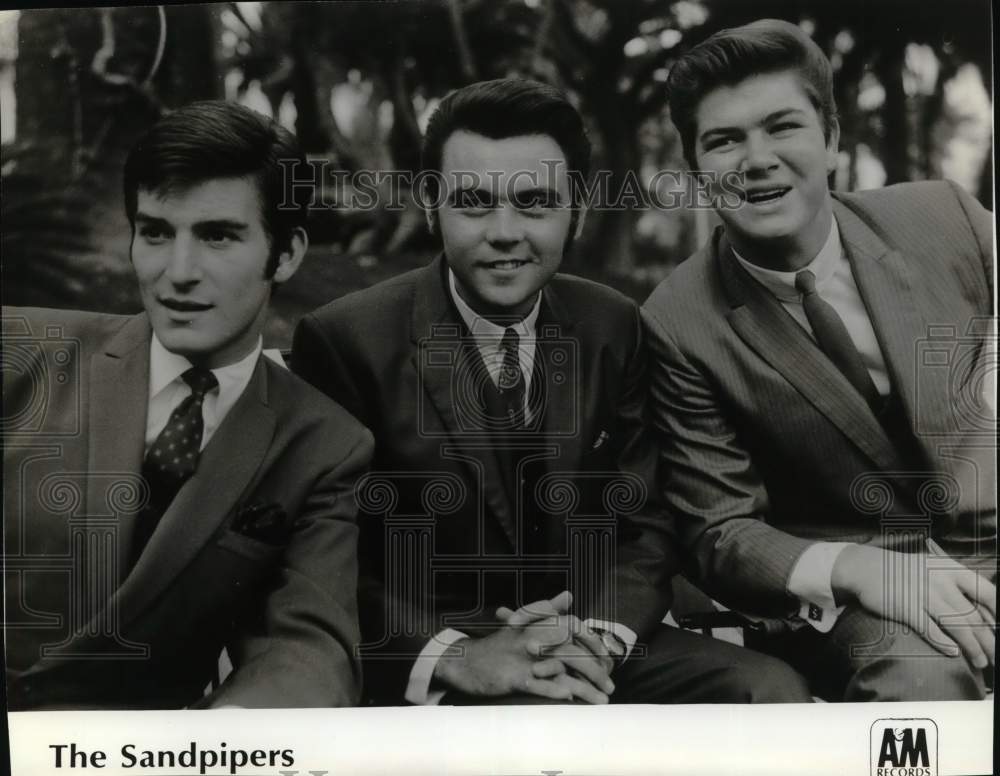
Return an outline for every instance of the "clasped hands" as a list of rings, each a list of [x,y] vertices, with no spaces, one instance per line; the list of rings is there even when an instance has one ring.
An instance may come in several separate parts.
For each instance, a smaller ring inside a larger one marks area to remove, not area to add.
[[[436,664],[434,677],[449,687],[470,695],[497,697],[516,694],[528,694],[561,701],[577,700],[594,704],[607,703],[615,687],[609,675],[614,663],[600,636],[569,613],[572,603],[572,594],[565,591],[552,599],[531,603],[515,611],[503,606],[496,613],[502,627],[482,638],[463,638],[453,643]]]

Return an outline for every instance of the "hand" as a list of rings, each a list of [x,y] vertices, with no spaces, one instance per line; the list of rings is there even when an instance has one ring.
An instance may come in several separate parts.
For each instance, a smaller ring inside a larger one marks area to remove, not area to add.
[[[599,634],[590,629],[572,614],[539,620],[523,627],[524,632],[538,634],[539,641],[544,643],[547,634],[553,631],[568,631],[572,637],[566,641],[543,647],[539,655],[542,659],[533,667],[536,675],[545,675],[554,670],[553,661],[559,661],[567,671],[587,679],[597,688],[610,694],[615,687],[609,676],[614,666],[614,659],[609,653]]]
[[[577,699],[596,704],[608,703],[608,694],[598,689],[591,680],[567,674],[560,659],[542,657],[547,649],[565,646],[573,636],[565,622],[561,627],[548,627],[534,631],[504,627],[481,639],[461,639],[453,644],[437,662],[433,676],[445,685],[470,695],[494,697],[517,693],[527,693],[557,700],[569,701]],[[538,676],[535,672],[535,666],[542,666]],[[603,679],[610,685],[610,680],[605,673]],[[592,672],[599,681],[600,673]]]
[[[871,613],[906,624],[944,655],[954,656],[960,650],[974,667],[982,669],[995,661],[996,587],[986,579],[947,556],[918,555],[888,551],[868,546],[850,545],[842,551],[834,566],[831,582],[836,597],[850,596]]]
[[[505,606],[498,608],[496,614],[497,618],[509,626],[524,627],[531,625],[545,627],[550,618],[568,615],[574,599],[569,591],[563,591],[550,600],[543,599],[520,607],[516,612]],[[574,639],[579,645],[585,647],[591,656],[597,659],[598,664],[605,674],[609,674],[614,666],[614,657],[608,651],[600,636],[578,620],[575,616],[570,615],[569,625],[573,629]],[[565,667],[579,668],[579,653],[575,650],[561,649],[550,649],[545,653],[552,657],[577,658],[578,665]],[[535,675],[548,676],[550,671],[556,671],[553,663],[539,664],[534,669],[545,673]],[[585,664],[581,672],[591,675]]]
[[[496,612],[496,616],[501,622],[513,627],[519,627],[552,616],[567,615],[571,609],[573,600],[572,593],[568,591],[563,591],[550,600],[544,599],[520,607],[516,612],[505,606],[499,607]]]

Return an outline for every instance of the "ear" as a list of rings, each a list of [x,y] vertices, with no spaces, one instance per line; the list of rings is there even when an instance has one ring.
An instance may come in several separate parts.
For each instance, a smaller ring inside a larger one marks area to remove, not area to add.
[[[279,254],[277,267],[273,276],[273,281],[280,284],[290,279],[300,267],[308,248],[308,236],[304,228],[298,227],[293,232],[290,239],[288,249]]]
[[[431,235],[437,235],[437,211],[429,207],[425,207],[424,213],[428,229]]]
[[[838,120],[834,119],[831,126],[828,140],[826,146],[826,155],[827,169],[830,174],[838,168],[839,162],[839,137],[840,133]]]

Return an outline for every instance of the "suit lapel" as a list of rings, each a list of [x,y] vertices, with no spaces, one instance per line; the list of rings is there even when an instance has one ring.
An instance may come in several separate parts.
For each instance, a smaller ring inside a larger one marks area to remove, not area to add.
[[[481,481],[485,505],[495,516],[513,546],[517,544],[517,531],[513,500],[506,487],[499,460],[490,435],[471,427],[466,419],[474,419],[481,410],[476,406],[478,391],[465,380],[472,373],[461,365],[482,362],[478,352],[470,340],[461,319],[447,295],[444,258],[439,256],[423,273],[416,285],[410,337],[414,347],[414,367],[428,399],[440,418],[448,437],[440,439],[441,457],[460,459],[468,466],[475,481]],[[464,402],[469,406],[456,406],[456,402]]]
[[[87,515],[93,520],[106,521],[113,513],[109,498],[115,483],[126,483],[139,476],[143,456],[148,398],[150,325],[144,314],[132,318],[109,343],[92,357],[90,367],[88,471],[97,476],[89,477],[87,483]],[[125,569],[131,541],[132,520],[119,520],[117,524],[117,547],[118,569]]]
[[[120,621],[124,625],[140,612],[166,588],[211,538],[218,527],[231,512],[263,461],[272,440],[275,428],[275,414],[267,404],[267,376],[263,355],[259,360],[249,384],[202,452],[197,471],[182,487],[165,513],[136,565],[114,598]]]
[[[893,469],[898,459],[895,449],[863,398],[771,294],[750,277],[739,264],[723,235],[717,245],[716,258],[722,280],[733,307],[728,316],[730,324],[744,342],[775,368],[811,403],[844,433],[863,452],[882,468]]]
[[[917,369],[916,353],[920,335],[928,333],[927,323],[916,304],[910,274],[903,256],[888,246],[861,218],[845,205],[835,201],[835,213],[840,229],[843,244],[857,284],[880,346],[893,388],[897,392],[908,419],[916,419],[918,380],[919,384],[922,431],[930,432],[931,436],[944,429],[940,427],[952,414],[948,408],[947,369]],[[933,445],[925,445],[925,452],[933,457],[935,453]],[[922,433],[917,439],[923,445],[928,436]]]

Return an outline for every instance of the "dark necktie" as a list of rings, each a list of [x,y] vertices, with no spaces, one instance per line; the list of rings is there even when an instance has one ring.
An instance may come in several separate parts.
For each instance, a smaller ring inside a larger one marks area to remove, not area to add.
[[[513,429],[520,428],[524,425],[525,383],[520,365],[519,354],[519,336],[513,328],[506,328],[500,346],[503,353],[503,358],[498,380],[498,388],[509,425]]]
[[[132,548],[132,563],[138,559],[162,516],[183,484],[196,471],[203,434],[203,420],[202,409],[205,395],[219,384],[210,370],[194,367],[180,375],[193,391],[172,412],[165,426],[148,451],[143,464],[143,474],[152,491],[148,505],[137,515]]]
[[[795,287],[802,295],[802,303],[806,316],[821,349],[868,403],[875,409],[879,403],[879,396],[873,381],[842,320],[834,308],[817,293],[814,274],[807,269],[797,273],[795,279]]]

